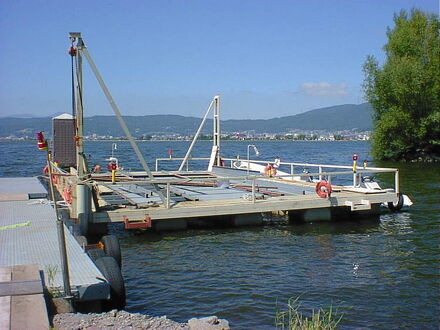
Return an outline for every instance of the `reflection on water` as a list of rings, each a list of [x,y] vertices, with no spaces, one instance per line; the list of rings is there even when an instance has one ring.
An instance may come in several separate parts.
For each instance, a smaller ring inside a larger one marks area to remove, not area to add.
[[[408,234],[413,233],[411,214],[408,212],[404,212],[400,213],[391,213],[382,215],[381,220],[381,228],[385,236],[386,235],[404,235]]]
[[[129,293],[129,310],[158,314],[164,314],[184,322],[188,315],[201,315],[214,314],[229,319],[236,328],[257,328],[266,329],[271,326],[276,302],[285,302],[289,297],[301,295],[304,308],[315,308],[336,303],[344,313],[344,325],[359,327],[383,327],[394,324],[395,310],[378,312],[371,304],[394,304],[398,310],[412,308],[407,304],[409,297],[396,302],[395,291],[400,286],[410,291],[406,286],[414,280],[407,266],[416,251],[399,237],[412,234],[410,214],[384,214],[379,218],[369,218],[353,222],[325,223],[260,227],[201,230],[171,233],[126,236],[123,240],[124,258],[128,263],[126,275]],[[357,317],[358,311],[368,315],[367,319]],[[410,284],[420,288],[422,283]],[[426,315],[427,311],[415,313]],[[140,298],[147,296],[151,299]]]

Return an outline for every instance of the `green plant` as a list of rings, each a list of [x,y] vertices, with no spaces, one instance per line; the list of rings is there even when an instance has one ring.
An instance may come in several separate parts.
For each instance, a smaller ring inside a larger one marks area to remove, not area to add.
[[[48,287],[53,287],[55,278],[58,271],[58,266],[56,265],[46,265],[45,269],[46,271],[47,277]]]
[[[440,157],[440,55],[440,21],[436,15],[424,12],[418,9],[414,9],[409,13],[403,10],[394,17],[395,26],[387,31],[388,42],[384,47],[386,55],[385,63],[381,66],[374,56],[368,56],[363,68],[365,75],[363,86],[366,100],[372,104],[374,111],[374,132],[372,138],[372,153],[375,158],[386,160],[407,160],[436,158]]]
[[[331,306],[327,309],[311,310],[311,315],[308,317],[304,315],[299,311],[301,304],[299,301],[300,296],[294,298],[293,297],[288,300],[287,309],[283,311],[278,308],[278,304],[275,316],[275,325],[277,329],[297,329],[301,330],[336,329],[341,320],[343,315],[339,315],[338,311]]]
[[[58,266],[49,264],[50,265],[46,265],[45,270],[45,271],[47,278],[47,290],[52,297],[56,297],[59,296],[60,292],[60,288],[59,287],[55,287],[55,279],[58,272]]]

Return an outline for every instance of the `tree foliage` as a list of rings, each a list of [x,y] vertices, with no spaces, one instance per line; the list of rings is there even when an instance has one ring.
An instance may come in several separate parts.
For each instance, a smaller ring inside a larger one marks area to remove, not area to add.
[[[378,61],[372,56],[368,56],[363,68],[365,76],[363,85],[367,101],[373,105],[374,113],[373,154],[377,159],[408,160],[421,158],[438,158],[440,154],[440,39],[439,34],[440,24],[438,19],[435,15],[425,13],[417,9],[413,9],[408,16],[407,11],[402,11],[394,17],[395,28],[387,30],[388,42],[384,47],[386,54],[386,62],[380,67]]]

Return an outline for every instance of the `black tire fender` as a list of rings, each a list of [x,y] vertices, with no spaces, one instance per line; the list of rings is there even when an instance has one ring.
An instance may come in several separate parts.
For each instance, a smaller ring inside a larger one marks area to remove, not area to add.
[[[108,282],[110,286],[110,301],[103,303],[111,309],[116,308],[120,310],[124,308],[126,303],[126,294],[124,282],[121,271],[116,261],[113,257],[108,256],[104,256],[96,260],[95,264],[104,276]]]
[[[398,195],[398,200],[397,204],[392,202],[388,202],[388,208],[393,212],[399,211],[403,207],[404,201],[403,195],[400,192]]]
[[[107,255],[110,256],[114,257],[120,268],[122,264],[121,248],[120,247],[119,241],[117,237],[113,235],[106,235],[101,238],[101,242],[104,246],[104,250]]]
[[[104,250],[100,249],[91,249],[87,251],[87,254],[91,260],[92,260],[95,264],[98,259],[106,256]]]

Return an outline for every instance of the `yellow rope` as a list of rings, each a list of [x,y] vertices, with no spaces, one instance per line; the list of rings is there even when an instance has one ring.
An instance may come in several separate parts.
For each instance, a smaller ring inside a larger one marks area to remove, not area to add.
[[[9,225],[0,227],[0,230],[10,229],[20,227],[29,226],[30,224],[29,220],[28,222],[21,223],[17,224]]]

